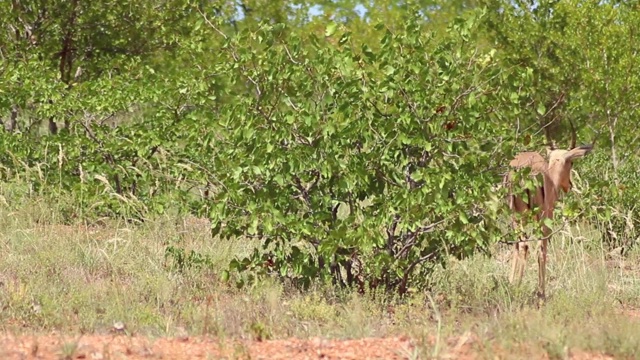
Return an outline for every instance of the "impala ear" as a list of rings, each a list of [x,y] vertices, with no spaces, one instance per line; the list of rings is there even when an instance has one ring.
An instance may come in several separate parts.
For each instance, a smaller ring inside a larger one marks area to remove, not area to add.
[[[583,145],[578,147],[577,147],[570,150],[566,152],[563,156],[565,160],[570,160],[582,157],[589,153],[593,148],[593,145]]]

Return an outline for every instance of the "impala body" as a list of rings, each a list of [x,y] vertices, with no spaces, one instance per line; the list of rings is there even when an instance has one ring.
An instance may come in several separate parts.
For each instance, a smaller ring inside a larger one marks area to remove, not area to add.
[[[512,211],[522,213],[533,210],[536,221],[541,222],[543,237],[540,241],[540,245],[538,253],[538,266],[539,274],[537,295],[544,300],[545,290],[547,251],[547,246],[551,231],[544,223],[544,218],[552,218],[555,204],[563,192],[568,192],[571,188],[571,172],[573,161],[584,156],[593,149],[592,145],[575,146],[575,130],[572,135],[572,142],[570,150],[555,149],[551,147],[548,152],[548,160],[536,152],[525,152],[517,154],[510,162],[510,167],[514,169],[530,168],[530,175],[542,178],[542,185],[536,186],[534,191],[526,190],[524,198],[515,195],[512,186],[522,186],[522,184],[513,184],[511,171],[505,175],[504,182],[509,188],[508,203]],[[520,281],[523,276],[529,249],[528,240],[522,238],[515,242],[513,256],[512,270],[510,278],[511,282]],[[518,226],[517,221],[513,217],[512,222],[514,229]]]

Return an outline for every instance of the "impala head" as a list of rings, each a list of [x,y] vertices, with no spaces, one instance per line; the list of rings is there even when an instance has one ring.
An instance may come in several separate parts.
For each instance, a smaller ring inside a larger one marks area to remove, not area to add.
[[[545,134],[549,142],[548,157],[548,167],[547,174],[556,189],[564,191],[566,193],[572,188],[571,177],[571,173],[573,162],[575,159],[583,157],[593,149],[593,144],[576,146],[576,134],[575,129],[571,120],[569,120],[572,132],[571,142],[569,150],[557,149],[551,140],[547,127],[545,127]]]
[[[575,147],[570,150],[562,150],[558,149],[549,151],[548,158],[548,176],[555,186],[566,193],[570,190],[572,185],[571,180],[571,173],[573,162],[573,160],[583,157],[593,149],[593,145],[583,145],[581,146]]]

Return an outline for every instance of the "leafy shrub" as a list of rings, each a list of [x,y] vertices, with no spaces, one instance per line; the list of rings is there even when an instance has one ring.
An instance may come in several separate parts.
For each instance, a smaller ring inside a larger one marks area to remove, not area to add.
[[[575,200],[570,206],[574,211],[570,214],[575,215],[578,211],[585,214],[587,219],[598,225],[605,245],[611,248],[622,247],[625,251],[634,246],[638,240],[636,229],[640,224],[640,218],[637,207],[640,200],[640,185],[637,181],[637,175],[640,170],[637,163],[626,159],[619,162],[615,168],[609,154],[604,151],[596,152],[581,167],[580,171],[585,195]]]
[[[329,25],[326,32],[337,44],[327,45],[313,35],[279,37],[282,25],[264,25],[258,34],[244,34],[224,46],[236,62],[237,80],[255,85],[251,96],[239,96],[237,104],[222,107],[219,127],[223,133],[213,165],[219,180],[210,215],[215,234],[227,238],[258,238],[264,242],[250,256],[232,261],[230,271],[241,271],[240,284],[270,273],[306,287],[315,278],[324,278],[342,286],[357,286],[362,292],[367,287],[405,292],[410,284],[423,286],[431,267],[444,259],[447,254],[462,258],[497,238],[495,207],[486,206],[500,181],[500,167],[504,153],[511,150],[505,141],[513,129],[503,119],[520,113],[520,98],[525,94],[530,73],[507,72],[497,67],[490,51],[480,52],[470,41],[476,21],[473,16],[456,20],[443,40],[435,41],[429,32],[422,31],[417,13],[398,34],[379,26],[380,50],[351,41],[350,33]],[[236,45],[247,42],[249,36],[257,37],[260,51]]]

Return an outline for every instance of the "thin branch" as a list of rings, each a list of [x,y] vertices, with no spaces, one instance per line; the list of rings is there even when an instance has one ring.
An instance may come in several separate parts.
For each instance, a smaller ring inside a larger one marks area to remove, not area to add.
[[[300,112],[300,110],[291,100],[288,96],[285,99],[288,103],[296,112]]]
[[[518,243],[524,243],[538,241],[544,240],[548,240],[554,235],[558,233],[563,230],[563,228],[559,228],[559,229],[552,232],[547,236],[546,237],[538,238],[529,237],[529,238],[523,240],[507,241],[503,240],[499,240],[498,243],[510,245]]]
[[[261,93],[262,95],[260,88],[258,84],[251,76],[247,75],[245,75],[249,81],[253,83],[255,85],[257,93],[257,95],[260,99]]]
[[[300,63],[301,62],[296,61],[292,56],[288,48],[285,43],[285,45],[283,45],[286,52],[291,62],[295,64],[295,65],[299,65]]]
[[[309,197],[308,189],[303,186],[301,181],[299,177],[295,175],[294,180],[294,184],[296,188],[300,193],[296,198],[302,198],[306,204],[310,207],[311,207],[311,203],[310,196]]]
[[[396,238],[395,234],[400,218],[401,217],[397,214],[396,214],[393,221],[391,225],[387,230],[387,237],[388,235],[387,244],[387,249],[389,253],[390,256],[394,256],[393,251],[393,245]]]
[[[403,293],[406,289],[406,285],[408,281],[408,278],[411,273],[416,266],[428,260],[432,259],[435,255],[435,251],[423,256],[411,263],[407,269],[404,274],[401,283],[400,281],[401,286],[401,290]]]
[[[423,227],[419,229],[414,232],[409,231],[402,236],[403,240],[410,239],[396,255],[395,258],[401,258],[404,254],[404,253],[410,251],[411,247],[415,245],[415,240],[419,235],[433,231],[435,227],[445,222],[445,219],[439,221]]]
[[[203,17],[206,23],[213,29],[217,32],[225,38],[223,39],[227,39],[228,37],[212,23],[202,11],[198,6],[198,11]]]
[[[400,88],[401,93],[405,99],[405,100],[411,111],[414,116],[419,117],[417,111],[415,103],[413,103],[410,99],[410,98],[404,89],[405,88]]]
[[[391,118],[392,116],[392,115],[384,113],[380,110],[374,102],[369,99],[367,100],[369,103],[369,104],[373,106],[377,113],[381,116],[385,118]]]
[[[535,133],[535,135],[539,134],[541,130],[542,131],[544,132],[548,142],[550,146],[554,146],[553,142],[551,138],[551,134],[549,132],[549,126],[553,123],[555,122],[558,117],[559,116],[555,116],[552,120],[545,124],[543,123],[540,130],[539,131]],[[546,118],[547,116],[557,108],[564,99],[565,95],[563,91],[555,102],[541,118],[542,119]]]
[[[456,97],[452,105],[450,106],[448,115],[450,116],[460,105],[462,99],[470,94],[478,88],[475,86],[470,86],[470,87]]]

